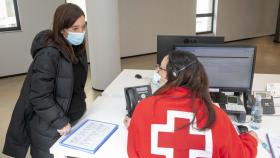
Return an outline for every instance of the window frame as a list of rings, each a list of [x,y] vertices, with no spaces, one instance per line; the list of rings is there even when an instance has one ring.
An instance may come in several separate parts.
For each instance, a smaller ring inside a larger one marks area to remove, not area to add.
[[[83,10],[81,6],[77,4],[73,3],[74,4],[79,6],[83,11],[85,15],[86,18],[85,21],[87,25],[87,14],[86,10]],[[67,3],[71,3],[72,2],[67,2],[67,0],[65,0],[66,5]]]
[[[200,17],[208,17],[212,18],[211,25],[211,30],[208,31],[196,32],[197,35],[202,34],[206,34],[213,33],[214,27],[214,22],[215,8],[215,1],[217,0],[213,0],[212,7],[212,12],[210,13],[196,14],[196,19]]]
[[[19,15],[17,0],[13,0],[14,7],[16,22],[17,26],[15,27],[10,27],[0,28],[0,32],[12,31],[16,31],[21,30],[21,25]]]

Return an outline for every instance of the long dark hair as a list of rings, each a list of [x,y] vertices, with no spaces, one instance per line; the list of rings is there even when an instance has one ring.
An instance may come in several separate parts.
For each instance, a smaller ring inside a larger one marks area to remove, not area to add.
[[[63,36],[63,33],[62,35],[63,30],[71,27],[76,21],[76,20],[82,16],[86,16],[85,15],[81,8],[78,6],[74,4],[70,3],[65,3],[67,4],[60,5],[56,10],[53,19],[53,24],[52,31],[50,31],[48,38],[50,40],[54,41],[56,45],[63,49],[70,59],[72,63],[76,63],[78,62],[78,58],[77,58],[71,45],[69,45]],[[79,48],[80,47],[81,49],[85,50],[85,39]],[[80,51],[83,52],[85,51]]]
[[[201,104],[199,105],[205,106],[207,110],[208,116],[207,120],[203,127],[198,129],[204,130],[210,128],[213,124],[216,118],[215,113],[211,99],[208,89],[208,78],[203,66],[197,59],[196,56],[189,52],[185,51],[180,51],[176,50],[169,54],[168,62],[167,67],[167,78],[168,80],[166,84],[157,91],[156,90],[155,95],[160,95],[167,91],[173,87],[185,87],[191,91],[191,103],[193,108],[194,100],[198,98]],[[193,109],[194,114],[195,113],[194,117],[190,123],[193,124],[197,113],[197,109]]]

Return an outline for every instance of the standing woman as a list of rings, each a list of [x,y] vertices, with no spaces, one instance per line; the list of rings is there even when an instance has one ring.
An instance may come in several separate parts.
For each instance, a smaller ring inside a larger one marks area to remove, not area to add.
[[[31,154],[33,158],[47,158],[54,157],[49,153],[49,149],[61,135],[67,134],[71,128],[71,124],[79,119],[84,113],[86,109],[85,96],[84,90],[88,69],[85,48],[85,13],[76,5],[68,3],[58,7],[54,15],[52,30],[46,30],[37,34],[33,41],[31,49],[33,61],[30,67],[22,88],[21,93],[15,107],[7,133],[3,153],[12,157],[21,158],[25,157],[29,146],[31,146]]]

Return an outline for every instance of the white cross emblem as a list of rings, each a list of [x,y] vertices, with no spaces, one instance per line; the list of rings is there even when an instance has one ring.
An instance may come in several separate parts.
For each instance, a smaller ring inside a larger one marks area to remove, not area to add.
[[[186,112],[169,110],[167,112],[167,124],[152,124],[151,127],[151,153],[157,155],[163,155],[167,157],[165,158],[173,158],[174,154],[174,148],[158,147],[158,138],[159,132],[170,132],[170,133],[174,132],[175,122],[175,118],[180,118],[192,120],[194,115],[194,114],[190,112]],[[213,148],[212,139],[212,134],[211,129],[206,130],[204,131],[200,131],[195,129],[197,127],[196,122],[196,118],[194,121],[194,128],[191,125],[189,128],[189,135],[198,135],[205,136],[205,150],[193,149],[189,149],[189,158],[195,158],[199,157],[210,158],[212,157]]]

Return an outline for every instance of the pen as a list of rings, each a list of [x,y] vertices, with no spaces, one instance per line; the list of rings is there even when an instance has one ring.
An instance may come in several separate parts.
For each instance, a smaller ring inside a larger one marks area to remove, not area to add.
[[[270,149],[268,145],[268,144],[261,140],[260,141],[261,143],[263,148],[270,153],[271,153]]]

